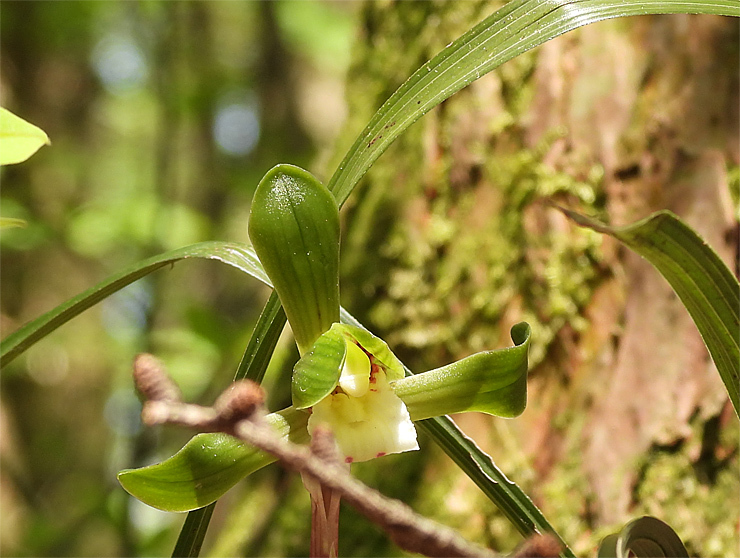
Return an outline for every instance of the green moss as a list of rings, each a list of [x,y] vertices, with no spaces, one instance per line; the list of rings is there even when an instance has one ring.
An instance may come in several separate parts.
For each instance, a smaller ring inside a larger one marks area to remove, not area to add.
[[[601,168],[582,161],[572,161],[566,172],[542,162],[547,152],[566,132],[558,129],[530,148],[521,127],[533,97],[532,79],[538,53],[521,55],[443,103],[406,132],[371,169],[351,197],[344,211],[347,223],[342,250],[342,302],[386,339],[416,370],[438,365],[461,355],[511,343],[499,324],[504,316],[512,314],[531,323],[534,332],[531,356],[534,365],[542,360],[557,331],[566,323],[581,328],[577,313],[589,299],[598,277],[593,264],[599,257],[599,235],[574,228],[541,204],[542,199],[555,198],[594,214],[601,209],[597,201],[602,175]],[[348,125],[352,137],[380,104],[414,69],[444,46],[445,38],[454,37],[496,7],[484,2],[457,3],[399,3],[389,18],[382,4],[370,3],[363,16],[369,37],[355,53],[356,79],[350,78],[348,96],[357,126]]]

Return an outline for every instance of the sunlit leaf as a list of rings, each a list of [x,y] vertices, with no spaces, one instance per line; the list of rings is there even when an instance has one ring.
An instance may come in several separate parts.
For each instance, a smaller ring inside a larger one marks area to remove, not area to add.
[[[379,109],[357,139],[327,185],[341,206],[364,174],[389,145],[412,124],[437,105],[474,81],[505,62],[559,35],[594,22],[624,16],[676,13],[689,13],[740,16],[740,1],[732,0],[513,0],[457,39],[414,73]]]
[[[645,516],[629,522],[619,533],[607,536],[602,542],[598,550],[598,558],[688,558],[688,553],[680,538],[670,526],[658,519],[649,516]]]
[[[614,237],[642,256],[652,264],[669,283],[684,304],[700,332],[724,383],[736,412],[740,415],[740,284],[719,256],[687,225],[670,211],[661,211],[631,225],[620,227],[609,227],[595,220],[562,208],[563,212],[580,225]]]
[[[413,421],[448,414],[470,411],[477,411],[504,417],[519,416],[526,406],[528,357],[531,329],[527,323],[520,323],[513,327],[511,333],[515,346],[510,348],[481,352],[438,369],[407,377],[394,383],[394,392],[405,402]]]
[[[278,165],[269,171],[261,181],[254,195],[249,222],[249,235],[255,250],[279,296],[301,354],[305,353],[319,336],[339,320],[339,215],[337,205],[329,191],[308,172],[292,165]]]
[[[233,266],[266,283],[271,284],[252,248],[245,244],[222,242],[204,242],[164,253],[133,265],[113,275],[23,326],[3,340],[0,349],[0,366],[5,366],[35,343],[74,317],[117,291],[156,270],[184,259],[199,258],[218,260]]]
[[[190,511],[208,505],[216,500],[247,475],[275,461],[274,457],[225,434],[197,434],[175,455],[161,463],[138,469],[128,469],[118,473],[118,479],[124,489],[138,499],[151,506],[165,511],[178,512]],[[268,415],[267,419],[280,435],[287,437],[292,443],[305,443],[309,440],[306,428],[308,413],[290,408],[280,412]]]
[[[16,164],[25,161],[41,147],[50,143],[48,136],[43,130],[17,116],[6,109],[0,107],[0,165]]]

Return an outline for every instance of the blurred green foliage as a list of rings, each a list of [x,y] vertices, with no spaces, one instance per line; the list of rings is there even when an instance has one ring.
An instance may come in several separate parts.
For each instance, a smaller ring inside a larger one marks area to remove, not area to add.
[[[139,2],[3,1],[0,9],[2,105],[45,130],[53,143],[26,163],[2,169],[1,215],[28,221],[28,227],[4,231],[0,239],[2,272],[2,336],[124,266],[162,251],[205,240],[247,241],[246,221],[253,189],[267,170],[279,162],[298,163],[325,180],[328,151],[345,115],[343,85],[353,39],[355,4],[332,2],[189,2],[156,0]],[[182,517],[158,512],[127,497],[114,480],[118,469],[150,463],[177,449],[188,435],[179,431],[143,431],[138,418],[140,406],[129,377],[133,355],[148,350],[161,356],[190,400],[207,401],[231,379],[268,291],[237,272],[211,262],[187,262],[135,283],[48,337],[3,371],[0,416],[1,439],[0,554],[23,556],[60,555],[165,555],[171,552]],[[213,532],[227,518],[217,510]],[[277,482],[284,476],[275,471],[267,476]],[[268,384],[282,372],[276,365]]]

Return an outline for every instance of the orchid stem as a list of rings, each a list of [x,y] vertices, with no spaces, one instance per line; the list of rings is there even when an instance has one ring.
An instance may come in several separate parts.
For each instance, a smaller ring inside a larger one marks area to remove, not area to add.
[[[336,558],[338,554],[338,531],[341,494],[337,491],[323,486],[314,478],[307,474],[303,473],[302,480],[311,497],[312,519],[310,549],[310,558]]]

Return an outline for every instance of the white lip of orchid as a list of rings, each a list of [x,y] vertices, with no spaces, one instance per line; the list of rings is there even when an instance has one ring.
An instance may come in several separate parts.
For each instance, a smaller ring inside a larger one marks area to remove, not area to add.
[[[339,449],[347,463],[365,461],[388,454],[397,453],[419,449],[416,431],[405,404],[393,391],[388,382],[384,368],[372,363],[362,348],[348,340],[346,360],[336,389],[312,407],[312,413],[308,421],[308,430],[311,435],[318,424],[328,425],[332,431]]]

